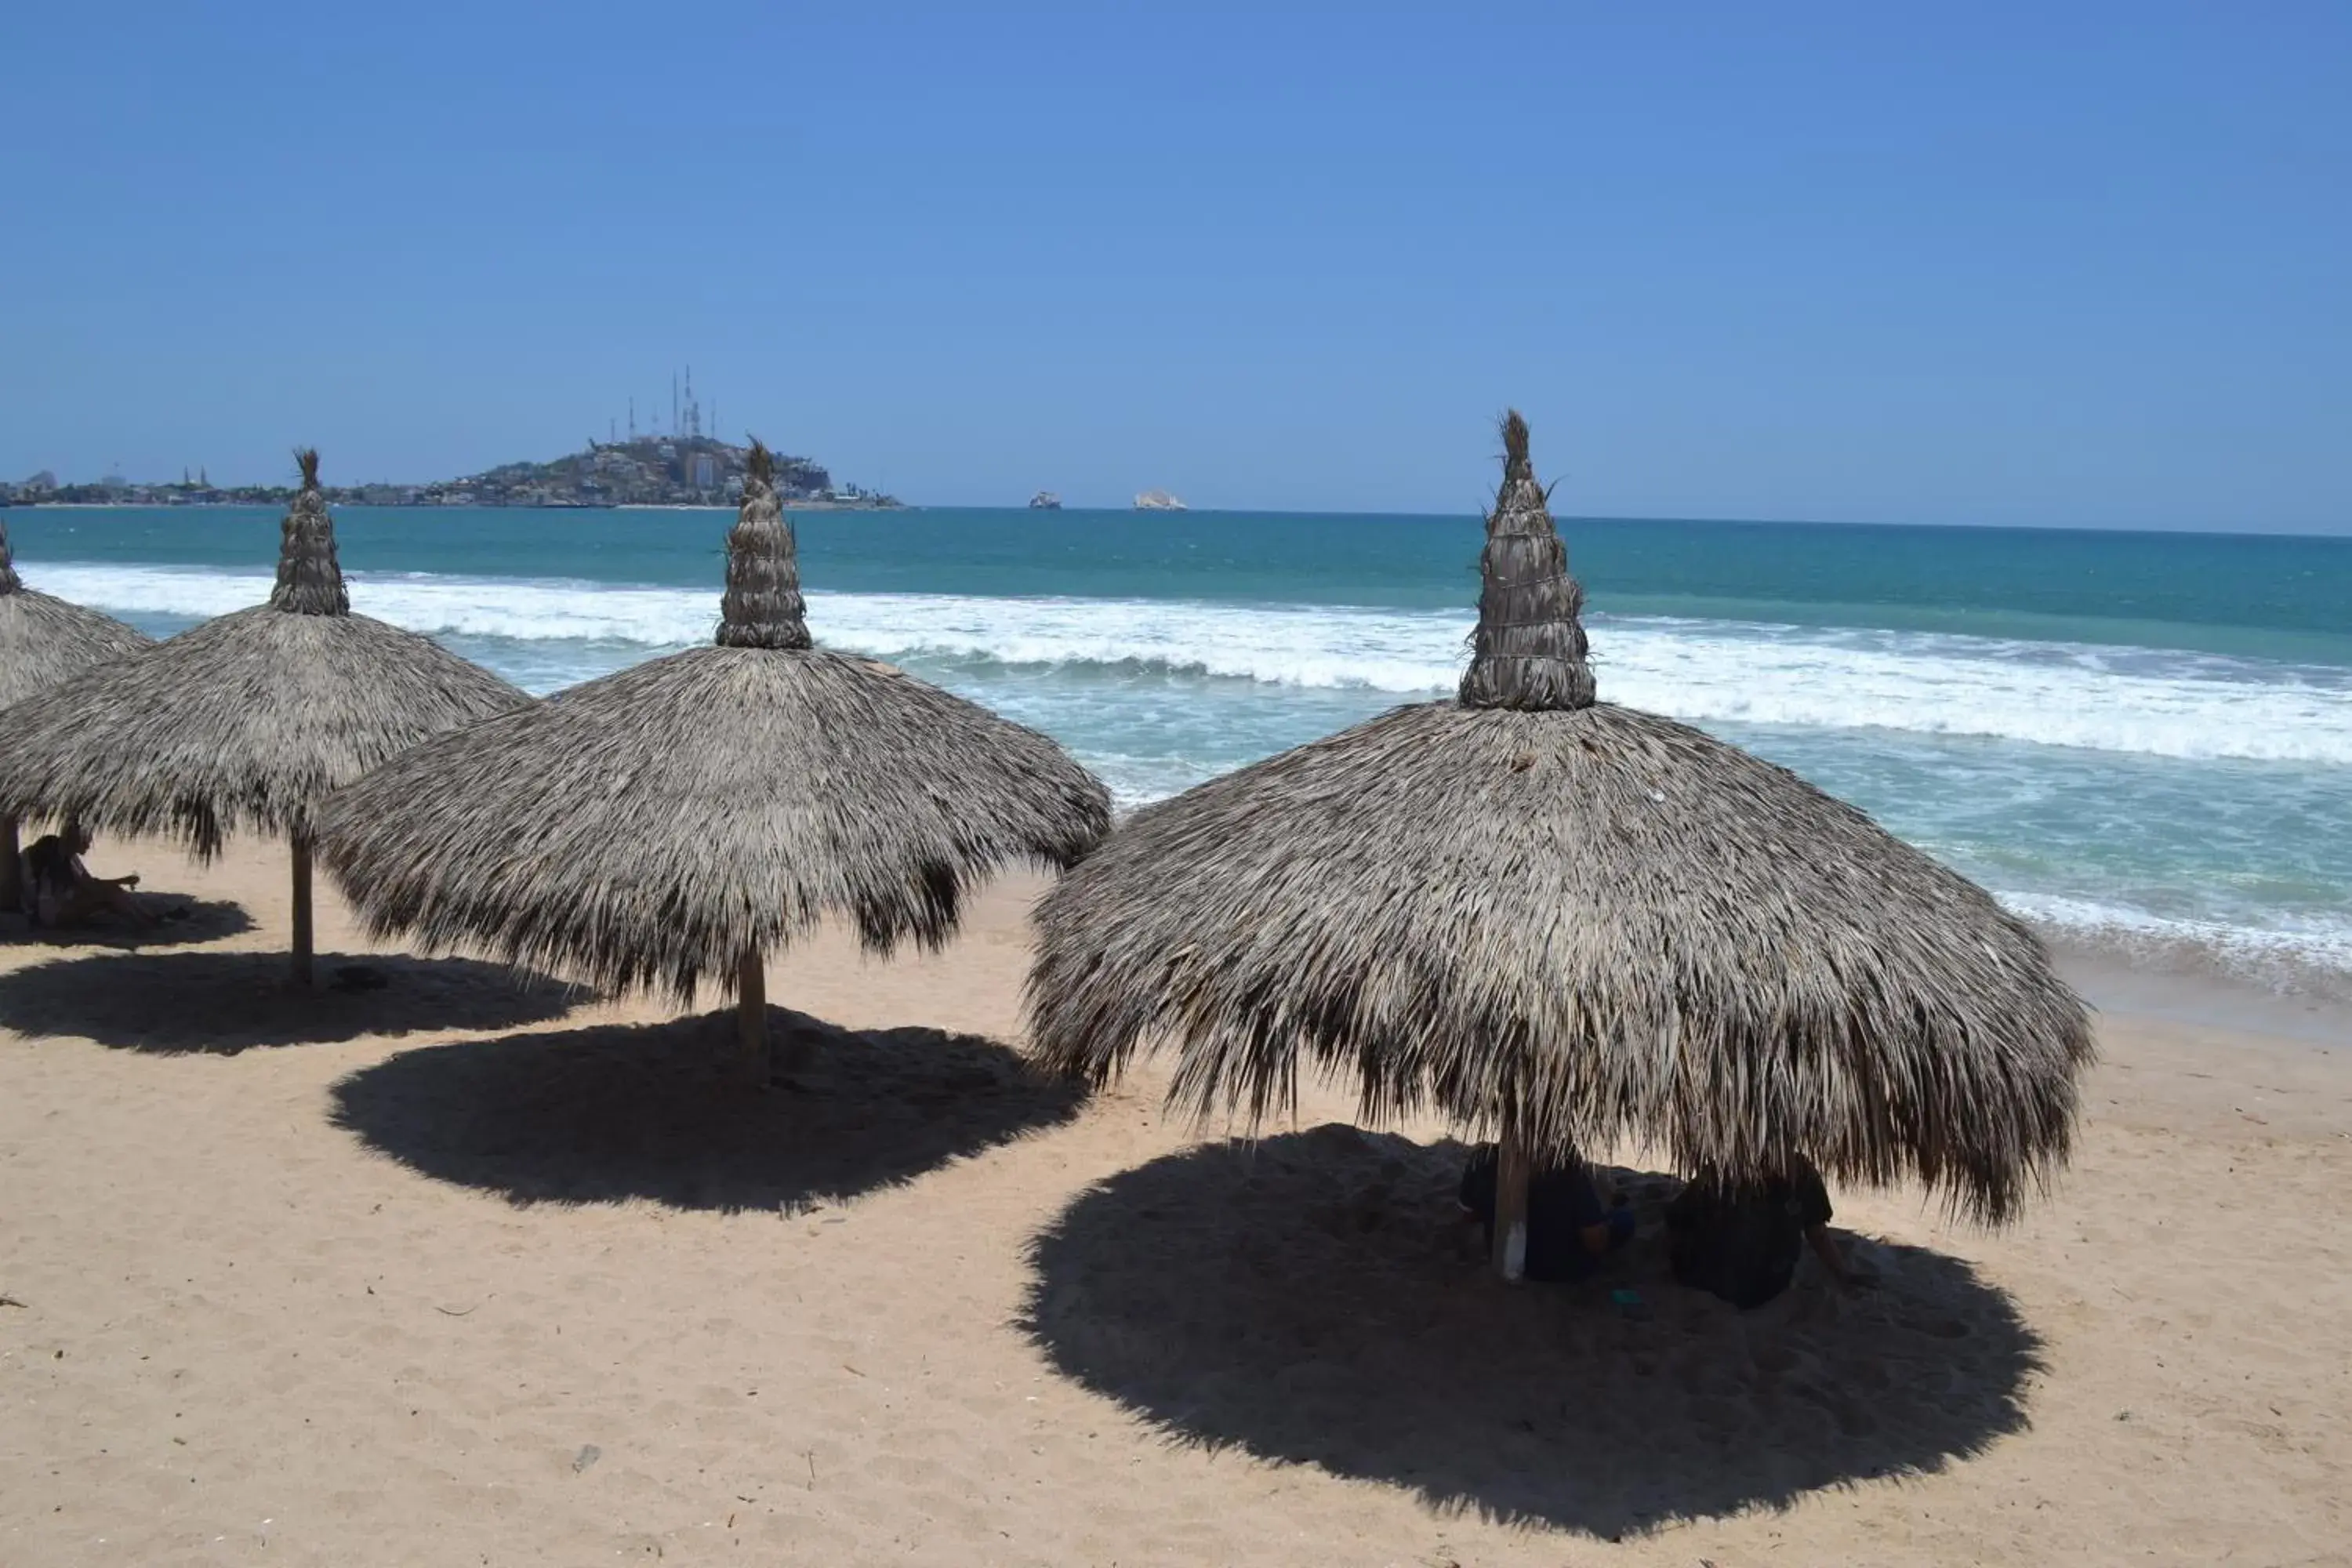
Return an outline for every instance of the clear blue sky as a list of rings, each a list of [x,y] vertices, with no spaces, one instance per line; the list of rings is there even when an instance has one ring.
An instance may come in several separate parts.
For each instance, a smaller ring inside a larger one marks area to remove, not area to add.
[[[15,5],[0,26],[8,85],[0,120],[0,473],[163,478],[204,462],[217,481],[280,478],[297,440],[323,447],[330,481],[433,478],[576,447],[687,363],[723,423],[921,501],[1016,504],[1042,486],[1085,504],[1166,485],[1199,506],[1465,510],[1483,499],[1504,405],[1525,408],[1563,510],[1583,513],[2352,530],[2352,5],[2312,5],[1285,6],[510,5]]]

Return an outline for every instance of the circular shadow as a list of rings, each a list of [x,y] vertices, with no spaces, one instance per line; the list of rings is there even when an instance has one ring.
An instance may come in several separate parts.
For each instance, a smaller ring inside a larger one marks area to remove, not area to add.
[[[257,928],[248,911],[238,902],[150,894],[140,896],[143,905],[160,916],[172,915],[151,928],[134,928],[111,921],[68,928],[35,927],[21,914],[0,915],[0,940],[16,946],[59,948],[103,948],[132,951],[195,945],[247,932]]]
[[[517,1204],[654,1201],[682,1209],[794,1209],[906,1182],[929,1170],[1071,1119],[1083,1098],[1073,1085],[1035,1073],[1015,1053],[990,1040],[913,1026],[856,1033],[772,1007],[771,1037],[803,1052],[793,1082],[758,1089],[739,1077],[732,1011],[652,1025],[614,1025],[417,1048],[354,1073],[333,1087],[335,1120],[367,1143],[427,1176],[499,1194]]]
[[[289,959],[283,952],[188,952],[93,955],[39,963],[0,974],[0,1026],[31,1037],[82,1037],[110,1047],[163,1054],[234,1054],[254,1047],[319,1044],[429,1030],[509,1028],[561,1016],[588,994],[574,987],[478,961],[371,954],[353,959],[320,953],[313,962],[318,985],[300,991],[287,984]]]
[[[1090,1188],[1035,1239],[1024,1328],[1060,1372],[1139,1414],[1178,1440],[1412,1489],[1429,1506],[1616,1537],[1671,1521],[1787,1505],[1807,1491],[1869,1479],[1933,1471],[2024,1426],[2023,1383],[2038,1367],[2038,1341],[2007,1296],[1960,1261],[1923,1248],[1848,1241],[1881,1279],[1876,1289],[1840,1298],[1810,1264],[1784,1297],[1749,1314],[1670,1279],[1661,1229],[1671,1178],[1612,1173],[1634,1201],[1642,1235],[1593,1282],[1504,1287],[1465,1247],[1454,1194],[1466,1151],[1331,1126],[1260,1142],[1213,1144],[1155,1161]]]

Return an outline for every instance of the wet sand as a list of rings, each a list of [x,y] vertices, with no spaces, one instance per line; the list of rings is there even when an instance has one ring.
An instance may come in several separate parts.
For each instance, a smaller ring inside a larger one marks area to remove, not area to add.
[[[1653,1233],[1595,1287],[1505,1289],[1487,1280],[1450,1223],[1454,1150],[1439,1126],[1355,1131],[1345,1096],[1309,1092],[1297,1124],[1245,1146],[1160,1118],[1156,1075],[1087,1102],[1027,1072],[1015,1053],[1026,882],[992,892],[946,953],[881,965],[828,933],[772,966],[777,1026],[806,1038],[814,1064],[799,1088],[748,1093],[731,1079],[725,1023],[638,1001],[612,1005],[469,962],[372,955],[325,891],[320,978],[357,986],[292,998],[275,983],[288,915],[282,849],[247,844],[202,870],[155,847],[101,845],[95,866],[207,901],[193,929],[136,948],[0,941],[0,1563],[799,1562],[1361,1564],[2342,1561],[2351,1493],[2352,1071],[2332,1015],[2084,973],[2107,1006],[2078,1159],[2058,1192],[2007,1233],[1948,1226],[1913,1193],[1838,1193],[1839,1222],[1884,1283],[1848,1299],[1808,1273],[1783,1300],[1747,1316],[1672,1287]],[[1665,1189],[1618,1152],[1650,1230]],[[1640,1317],[1612,1307],[1611,1288],[1642,1292]]]

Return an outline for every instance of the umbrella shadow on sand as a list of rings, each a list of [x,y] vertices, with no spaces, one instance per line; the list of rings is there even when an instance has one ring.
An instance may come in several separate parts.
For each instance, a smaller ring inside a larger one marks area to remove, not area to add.
[[[652,1201],[684,1210],[792,1210],[907,1182],[945,1164],[1070,1120],[1084,1098],[1074,1086],[1036,1074],[1013,1052],[988,1039],[918,1026],[851,1032],[778,1007],[769,1010],[771,1036],[804,1051],[804,1068],[764,1090],[739,1079],[732,1011],[651,1025],[614,1025],[416,1048],[355,1073],[334,1086],[334,1120],[371,1146],[428,1176],[499,1194],[515,1204]]]
[[[588,996],[580,989],[484,962],[394,955],[319,956],[319,986],[304,992],[286,985],[286,958],[278,952],[191,952],[93,955],[38,963],[0,975],[0,1026],[31,1037],[79,1036],[110,1047],[162,1054],[236,1054],[251,1047],[329,1043],[422,1031],[503,1029],[559,1017]]]
[[[2039,1341],[2008,1297],[1960,1261],[1919,1247],[1847,1241],[1881,1279],[1877,1289],[1842,1299],[1809,1266],[1781,1299],[1748,1314],[1671,1281],[1660,1228],[1672,1179],[1616,1171],[1643,1219],[1641,1236],[1595,1282],[1503,1287],[1459,1241],[1453,1190],[1467,1151],[1332,1126],[1258,1142],[1212,1144],[1121,1173],[1082,1194],[1033,1243],[1034,1279],[1024,1327],[1059,1372],[1130,1408],[1176,1441],[1411,1489],[1434,1509],[1617,1538],[1674,1521],[1786,1506],[1816,1489],[1936,1471],[2025,1426],[2025,1384],[2040,1369]],[[1622,1288],[1640,1292],[1639,1316],[1628,1316],[1611,1299]]]
[[[171,912],[173,916],[150,928],[137,929],[118,924],[92,925],[63,929],[34,926],[20,915],[0,916],[0,947],[39,948],[100,948],[131,951],[196,945],[255,931],[257,924],[244,906],[232,900],[196,900],[169,895],[141,895],[146,907],[160,915]]]

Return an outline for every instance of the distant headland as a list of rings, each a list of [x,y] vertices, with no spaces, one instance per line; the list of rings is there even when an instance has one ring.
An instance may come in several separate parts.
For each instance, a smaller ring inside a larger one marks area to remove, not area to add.
[[[646,436],[603,443],[591,440],[585,449],[545,462],[514,462],[464,478],[416,485],[373,483],[326,489],[330,502],[351,505],[594,508],[626,506],[723,506],[740,499],[749,448],[698,435]],[[173,484],[131,483],[115,475],[95,483],[61,484],[47,470],[16,483],[0,482],[0,506],[64,505],[176,506],[287,504],[296,493],[291,486],[215,487],[201,469]],[[889,495],[835,481],[824,468],[810,458],[776,456],[775,487],[785,504],[807,510],[889,510],[904,504]]]

